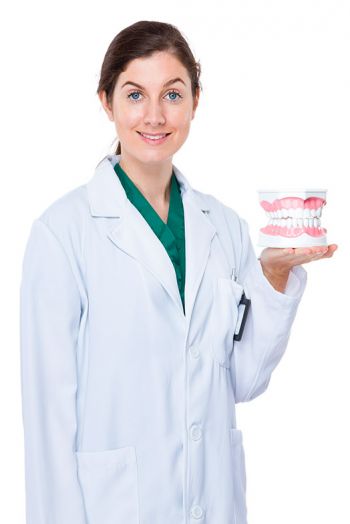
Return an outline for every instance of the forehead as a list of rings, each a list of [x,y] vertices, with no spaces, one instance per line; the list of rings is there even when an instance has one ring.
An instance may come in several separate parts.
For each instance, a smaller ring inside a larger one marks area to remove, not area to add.
[[[149,56],[131,60],[124,71],[119,76],[117,84],[118,86],[122,86],[126,81],[134,81],[146,87],[163,87],[164,83],[173,78],[180,77],[188,87],[190,84],[190,79],[187,70],[179,60],[172,54],[168,52],[156,52]]]

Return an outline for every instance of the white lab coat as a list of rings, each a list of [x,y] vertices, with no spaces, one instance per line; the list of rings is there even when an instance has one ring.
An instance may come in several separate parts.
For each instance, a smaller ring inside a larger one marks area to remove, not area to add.
[[[306,284],[307,273],[301,265],[291,271],[285,293],[278,292],[268,282],[254,253],[246,221],[230,208],[212,196],[193,189],[183,174],[173,166],[181,186],[185,223],[186,256],[185,315],[183,311],[174,268],[166,250],[143,217],[128,199],[113,167],[120,155],[106,155],[97,166],[88,183],[77,187],[52,203],[33,223],[24,254],[21,287],[21,374],[25,456],[26,524],[247,524],[245,457],[241,430],[236,426],[235,403],[251,400],[266,390],[272,373],[286,349],[292,324]],[[233,342],[238,316],[237,307],[243,288],[251,303],[242,340]]]

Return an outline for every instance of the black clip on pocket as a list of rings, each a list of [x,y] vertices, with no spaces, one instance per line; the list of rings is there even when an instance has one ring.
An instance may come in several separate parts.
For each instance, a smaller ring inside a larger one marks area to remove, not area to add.
[[[240,341],[242,337],[247,317],[248,312],[251,304],[251,299],[246,298],[244,291],[243,292],[240,301],[238,305],[238,309],[240,306],[244,306],[244,310],[242,318],[240,325],[239,332],[234,334],[233,339],[235,341]]]

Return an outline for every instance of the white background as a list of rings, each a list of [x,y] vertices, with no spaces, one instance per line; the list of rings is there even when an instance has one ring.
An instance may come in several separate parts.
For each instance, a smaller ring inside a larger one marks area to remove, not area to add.
[[[307,287],[296,317],[287,351],[273,374],[267,391],[251,402],[237,405],[237,424],[243,431],[246,457],[248,524],[348,524],[350,520],[349,334],[350,316],[348,201],[350,113],[349,87],[350,7],[346,0],[264,0],[203,3],[176,2],[121,2],[101,0],[97,2],[47,2],[35,1],[9,3],[0,13],[1,63],[1,257],[1,325],[0,408],[2,424],[0,434],[0,522],[24,524],[24,464],[20,390],[19,345],[19,284],[23,252],[32,222],[53,200],[90,179],[99,160],[114,148],[115,129],[100,106],[96,92],[101,64],[110,41],[123,28],[139,20],[159,20],[177,25],[201,63],[203,92],[188,140],[172,161],[185,174],[194,188],[215,195],[247,220],[257,254],[262,250],[256,245],[258,229],[266,224],[265,214],[259,206],[256,190],[263,187],[307,187],[328,189],[328,200],[322,216],[322,225],[328,229],[328,241],[339,246],[333,258],[303,265],[309,274]]]

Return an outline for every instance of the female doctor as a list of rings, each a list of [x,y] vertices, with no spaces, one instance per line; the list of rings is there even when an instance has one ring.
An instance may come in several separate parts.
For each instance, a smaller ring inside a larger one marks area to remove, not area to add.
[[[245,461],[242,434],[235,421],[235,403],[252,400],[266,390],[272,372],[285,351],[296,312],[306,284],[306,271],[300,264],[332,256],[337,245],[304,249],[265,249],[257,260],[249,235],[247,222],[213,196],[196,191],[171,160],[186,140],[198,104],[200,68],[181,33],[172,25],[163,22],[140,21],[121,31],[110,44],[103,61],[98,91],[103,108],[114,125],[120,140],[116,153],[104,156],[89,181],[58,198],[33,222],[24,255],[21,288],[21,375],[25,454],[26,508],[27,524],[247,524]],[[240,341],[234,338],[239,323],[242,293],[251,301]]]

